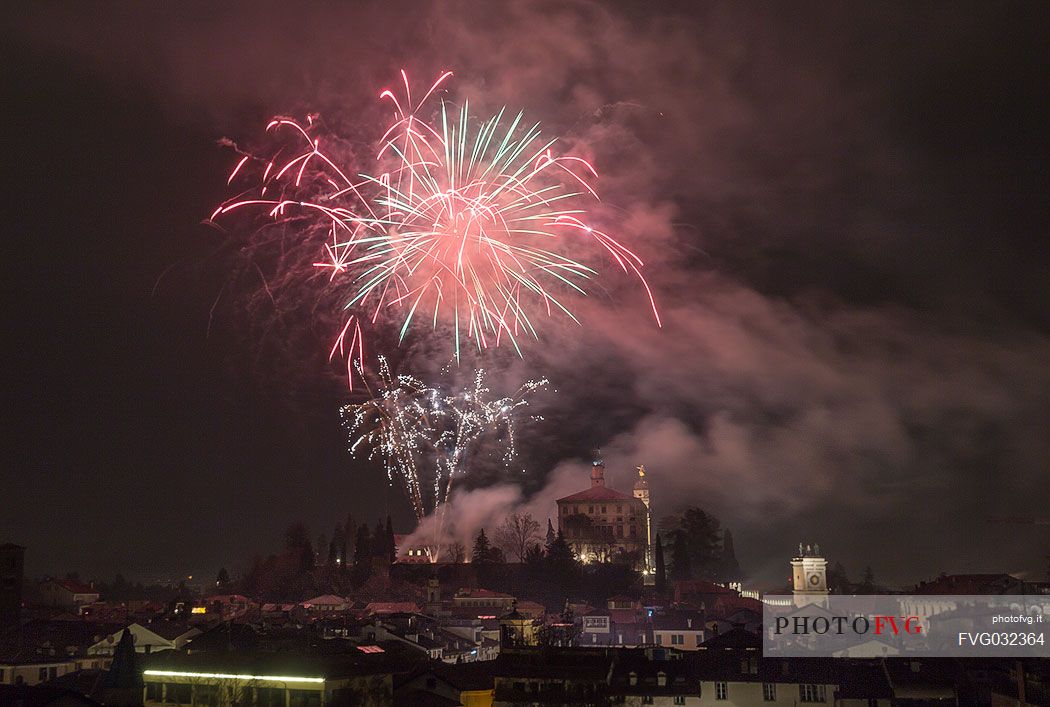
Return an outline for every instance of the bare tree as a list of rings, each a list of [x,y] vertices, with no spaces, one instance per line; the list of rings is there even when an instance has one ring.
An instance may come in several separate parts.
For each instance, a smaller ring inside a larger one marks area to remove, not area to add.
[[[466,547],[461,543],[457,541],[448,546],[448,562],[452,563],[461,564],[465,562],[466,554]]]
[[[529,513],[511,513],[497,528],[494,535],[495,544],[504,550],[508,556],[517,558],[517,562],[523,562],[530,546],[540,540],[540,525]]]

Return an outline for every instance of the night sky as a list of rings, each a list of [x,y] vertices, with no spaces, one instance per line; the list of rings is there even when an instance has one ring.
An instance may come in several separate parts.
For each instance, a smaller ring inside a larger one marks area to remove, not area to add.
[[[1050,9],[1044,3],[860,4],[734,4],[655,3],[442,3],[440,13],[421,3],[332,4],[80,3],[34,3],[11,8],[3,35],[6,195],[4,303],[8,323],[3,467],[0,471],[0,540],[26,544],[29,573],[79,571],[83,577],[209,575],[278,549],[285,527],[298,519],[326,534],[351,511],[360,521],[391,513],[403,532],[411,528],[410,508],[373,463],[349,458],[337,411],[347,394],[325,361],[328,320],[288,322],[247,308],[234,236],[202,224],[221,199],[235,155],[217,144],[222,136],[251,144],[271,115],[316,112],[367,137],[377,95],[403,66],[422,78],[453,68],[456,91],[481,110],[520,106],[599,167],[605,226],[644,255],[666,322],[655,328],[636,285],[611,277],[577,309],[584,327],[553,320],[523,362],[488,361],[505,381],[547,373],[558,390],[522,447],[525,475],[469,478],[459,502],[461,534],[521,503],[540,514],[553,497],[585,487],[590,449],[601,445],[612,485],[628,490],[634,465],[647,465],[658,517],[691,502],[713,511],[733,530],[742,566],[762,583],[781,580],[796,542],[817,542],[855,576],[868,564],[882,582],[914,581],[941,572],[1009,571],[1039,577],[1050,549],[1048,527],[988,522],[988,518],[1050,516],[1050,249],[1047,244],[1050,137]],[[433,366],[409,350],[405,365]]]

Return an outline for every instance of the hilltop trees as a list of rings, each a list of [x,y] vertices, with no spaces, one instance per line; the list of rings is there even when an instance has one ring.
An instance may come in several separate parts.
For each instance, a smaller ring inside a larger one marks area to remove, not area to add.
[[[502,551],[491,544],[483,527],[479,532],[475,539],[471,554],[471,563],[484,565],[502,563],[504,559]]]
[[[523,563],[530,547],[539,541],[540,524],[528,513],[510,513],[497,528],[494,534],[495,544],[503,550],[506,555]]]
[[[691,556],[688,538],[684,530],[679,529],[673,534],[672,557],[672,577],[676,580],[686,580],[693,577],[692,569]]]
[[[671,574],[674,579],[704,579],[712,581],[739,581],[745,577],[737,561],[732,534],[728,529],[723,530],[718,518],[698,507],[689,507],[680,513],[665,517],[660,523],[661,529],[671,541]]]

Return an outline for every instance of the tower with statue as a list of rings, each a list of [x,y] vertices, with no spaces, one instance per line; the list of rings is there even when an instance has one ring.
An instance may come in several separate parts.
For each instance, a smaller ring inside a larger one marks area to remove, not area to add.
[[[583,562],[621,562],[632,565],[644,573],[648,582],[653,576],[652,530],[650,489],[644,466],[635,467],[638,475],[633,487],[633,495],[606,486],[606,466],[600,455],[596,454],[590,470],[590,487],[557,500],[558,514],[558,526],[566,540]]]

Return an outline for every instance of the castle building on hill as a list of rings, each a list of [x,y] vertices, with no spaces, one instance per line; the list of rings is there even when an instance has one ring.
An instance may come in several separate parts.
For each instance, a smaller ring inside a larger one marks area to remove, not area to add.
[[[650,513],[649,487],[643,467],[638,467],[639,478],[634,487],[632,495],[605,486],[605,465],[601,459],[595,459],[591,469],[591,484],[589,488],[557,500],[559,528],[582,562],[623,561],[651,574],[653,563],[651,549],[652,527]]]

